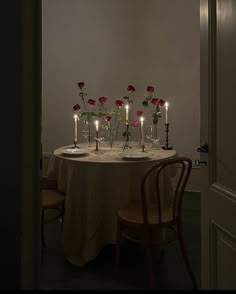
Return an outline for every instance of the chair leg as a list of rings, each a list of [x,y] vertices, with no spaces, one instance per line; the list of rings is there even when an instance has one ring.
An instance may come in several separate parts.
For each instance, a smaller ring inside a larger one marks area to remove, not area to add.
[[[150,232],[147,232],[146,235],[146,245],[145,243],[147,258],[148,268],[149,282],[149,286],[152,290],[153,286],[153,268],[152,251],[152,246]]]
[[[116,248],[115,265],[115,276],[118,272],[118,269],[120,264],[120,260],[121,242],[122,236],[121,229],[121,225],[118,219],[117,224],[117,231]]]
[[[190,276],[191,282],[192,280],[193,289],[196,290],[198,289],[197,283],[192,269],[190,265],[189,259],[188,258],[187,253],[184,242],[182,226],[182,224],[180,220],[178,223],[177,221],[177,233],[180,246],[181,252],[182,253],[185,264],[185,265]]]
[[[65,204],[63,204],[62,209],[62,218],[61,216],[62,221],[61,228],[63,232],[64,218],[65,208]]]
[[[44,234],[44,211],[42,208],[41,219],[41,243],[42,251],[45,247],[45,243]]]

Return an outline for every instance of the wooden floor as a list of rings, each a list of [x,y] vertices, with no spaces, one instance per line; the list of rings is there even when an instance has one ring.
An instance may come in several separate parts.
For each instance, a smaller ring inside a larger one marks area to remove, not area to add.
[[[114,246],[110,245],[104,248],[96,259],[82,268],[76,267],[70,264],[64,259],[62,245],[60,223],[46,225],[45,232],[46,246],[42,260],[41,269],[41,289],[47,289],[64,290],[69,289],[73,290],[77,289],[116,290],[122,290],[147,289],[147,273],[145,252],[143,248],[127,241],[123,245],[121,253],[121,264],[118,277],[114,280],[113,273],[115,250]],[[155,262],[155,288],[158,289],[187,290],[192,288],[191,282],[185,268],[179,248],[177,243],[167,248],[162,259]],[[200,193],[194,192],[186,192],[184,206],[184,234],[190,261],[199,285],[200,285]]]

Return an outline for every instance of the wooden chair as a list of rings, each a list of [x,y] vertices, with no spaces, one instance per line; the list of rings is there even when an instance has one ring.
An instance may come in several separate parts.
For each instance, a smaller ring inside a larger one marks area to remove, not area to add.
[[[117,233],[115,273],[117,273],[120,262],[120,249],[121,241],[123,237],[133,241],[141,243],[146,248],[147,260],[148,264],[149,284],[151,289],[153,286],[153,254],[152,250],[155,244],[161,250],[170,242],[178,240],[185,264],[194,288],[197,289],[197,285],[187,254],[184,242],[182,224],[182,203],[184,191],[192,168],[192,162],[190,159],[183,157],[176,157],[178,158],[167,159],[153,165],[146,171],[141,184],[141,199],[140,204],[132,204],[118,211]],[[160,187],[161,183],[161,176],[164,171],[168,169],[170,172],[170,168],[179,169],[175,177],[175,181],[173,189],[173,196],[167,208],[164,206],[162,202]],[[152,178],[154,187],[154,195],[149,195],[147,188]],[[172,238],[168,238],[168,232],[172,232]],[[161,232],[165,232],[166,237],[162,238]]]
[[[44,229],[44,224],[45,224],[61,219],[62,225],[63,227],[64,217],[65,196],[65,194],[57,190],[57,182],[48,180],[46,184],[46,187],[43,188],[42,193],[42,201],[41,222],[41,236],[42,250],[45,246]],[[46,210],[51,210],[55,211],[55,214],[49,217],[45,218],[45,214]]]

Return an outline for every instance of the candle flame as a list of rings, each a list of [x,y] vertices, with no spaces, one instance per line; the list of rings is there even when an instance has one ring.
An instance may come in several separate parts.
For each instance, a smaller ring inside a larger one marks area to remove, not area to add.
[[[144,117],[141,116],[140,119],[141,123],[142,122],[144,121]]]
[[[74,119],[77,119],[78,117],[78,115],[76,114],[74,114]]]

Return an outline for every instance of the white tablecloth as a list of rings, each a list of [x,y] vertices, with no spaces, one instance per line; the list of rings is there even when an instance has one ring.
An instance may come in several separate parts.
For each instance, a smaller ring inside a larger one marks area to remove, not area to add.
[[[140,186],[141,180],[147,168],[157,161],[175,156],[176,152],[173,150],[147,150],[147,154],[150,158],[146,160],[129,161],[122,159],[122,151],[121,147],[103,148],[104,154],[96,154],[93,147],[88,149],[90,152],[88,156],[78,157],[67,157],[62,154],[62,150],[69,147],[65,146],[54,151],[55,158],[51,173],[58,179],[58,189],[67,193],[66,194],[65,215],[63,233],[64,255],[74,265],[82,266],[96,257],[104,246],[108,244],[115,243],[116,238],[117,210],[132,201],[141,197]],[[163,180],[163,186],[160,188],[165,189],[165,197],[168,197],[170,186],[168,183],[169,174]],[[127,152],[133,152],[134,148]],[[85,145],[81,146],[79,147],[86,148]]]

